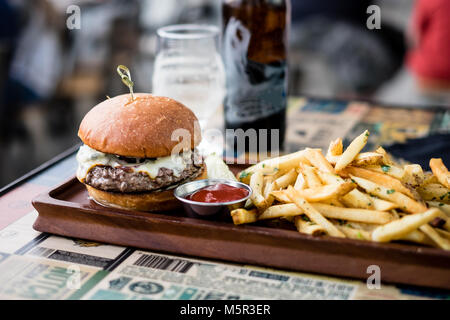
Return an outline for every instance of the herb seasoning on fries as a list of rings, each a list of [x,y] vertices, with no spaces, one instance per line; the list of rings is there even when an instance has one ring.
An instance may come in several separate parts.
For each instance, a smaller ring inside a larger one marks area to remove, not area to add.
[[[380,242],[400,241],[420,244],[450,250],[450,174],[441,159],[430,159],[431,172],[424,172],[420,165],[416,164],[401,165],[392,160],[387,152],[381,147],[372,152],[362,152],[370,134],[367,130],[352,141],[345,150],[341,138],[332,141],[325,155],[318,149],[309,148],[290,154],[266,160],[250,167],[239,173],[237,177],[240,181],[249,184],[253,193],[246,206],[232,211],[231,216],[235,224],[243,224],[266,220],[283,219],[292,222],[300,233],[316,236],[327,235],[337,237]]]

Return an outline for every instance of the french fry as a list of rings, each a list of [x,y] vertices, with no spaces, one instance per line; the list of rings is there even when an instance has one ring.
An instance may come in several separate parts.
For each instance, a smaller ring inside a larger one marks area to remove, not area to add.
[[[449,217],[450,217],[450,204],[446,204],[442,202],[432,201],[426,201],[426,202],[429,206],[438,208],[439,209],[443,212]]]
[[[378,165],[383,164],[383,155],[375,152],[364,152],[366,153],[361,153],[357,155],[353,161],[350,163],[355,166]]]
[[[341,196],[349,192],[355,188],[355,184],[349,182],[345,182],[345,183],[333,185],[327,185],[315,188],[310,188],[301,190],[297,190],[298,194],[302,197],[306,199],[306,201],[313,202],[319,202],[324,200],[328,200],[333,198]],[[277,200],[284,202],[292,202],[290,201],[284,201],[287,199],[280,193],[285,193],[286,195],[286,190],[275,192],[271,192]]]
[[[414,188],[417,187],[422,184],[425,179],[425,176],[421,166],[417,164],[414,164],[410,165],[405,165],[403,169],[404,171],[401,181],[407,185],[408,185]]]
[[[252,201],[250,200],[252,199],[247,199],[247,200],[244,205],[245,210],[246,209],[250,209],[254,206]]]
[[[271,193],[273,190],[275,185],[273,179],[274,181],[274,176],[267,176],[263,178],[265,183],[264,182],[263,192],[262,194],[265,200],[267,206],[271,206],[275,199],[271,194]]]
[[[326,172],[324,172],[319,170],[315,172],[323,184],[338,184],[343,183],[346,181],[338,175],[337,174],[333,174]]]
[[[275,180],[285,174],[286,172],[275,169],[275,170],[270,171],[268,172],[264,172],[263,170],[263,174],[265,177],[269,177],[269,176],[273,179],[271,180]]]
[[[343,233],[344,233],[347,238],[359,240],[371,240],[371,233],[361,229],[357,229],[344,225],[335,224],[336,227]]]
[[[312,203],[311,205],[326,218],[355,221],[359,222],[375,224],[384,224],[388,223],[393,220],[392,216],[387,212],[371,210],[356,208],[343,208],[329,205],[321,203]]]
[[[316,173],[317,170],[314,167],[306,165],[300,163],[299,169],[302,174],[304,175],[306,182],[310,188],[320,187],[322,184]]]
[[[450,241],[441,237],[430,225],[426,224],[423,225],[418,228],[423,232],[430,238],[441,248],[445,250],[450,250]]]
[[[306,216],[296,216],[294,222],[296,227],[299,232],[302,233],[309,234],[315,236],[325,235],[326,234],[326,230],[320,225],[310,221]]]
[[[433,241],[426,235],[421,231],[419,230],[414,230],[401,238],[400,240],[412,242],[436,247],[436,245],[434,241]]]
[[[385,187],[389,189],[392,189],[398,192],[400,192],[414,199],[414,194],[398,180],[388,175],[375,172],[363,168],[348,166],[345,171],[352,175],[368,180]]]
[[[334,185],[327,185],[315,188],[310,188],[298,191],[307,201],[316,202],[327,200],[342,196],[346,194],[355,188],[355,184],[348,182],[343,183]]]
[[[289,198],[296,206],[304,211],[305,215],[307,215],[309,219],[317,224],[321,225],[330,236],[341,237],[345,237],[345,235],[340,231],[329,221],[322,215],[310,204],[306,200],[302,198],[298,190],[295,190],[292,186],[288,186],[287,195]]]
[[[263,196],[265,200],[266,206],[271,206],[275,199],[271,194],[272,191],[274,186],[274,182],[270,181],[267,181],[264,187],[263,192]]]
[[[276,218],[293,216],[297,216],[303,214],[303,211],[296,206],[296,205],[292,203],[287,204],[275,205],[268,208],[258,217],[258,220],[274,219]]]
[[[297,152],[278,157],[265,160],[246,169],[240,172],[237,176],[238,180],[244,183],[249,184],[251,175],[254,173],[265,169],[270,170],[277,172],[284,173],[288,172],[289,170],[298,166],[299,162],[310,164],[308,160],[306,159],[304,150],[302,150]]]
[[[244,183],[249,184],[251,176],[254,172],[259,172],[263,174],[263,176],[270,176],[275,177],[276,175],[280,175],[280,171],[279,168],[275,167],[270,167],[265,165],[257,168],[253,168],[254,166],[249,167],[242,171],[237,174],[236,175],[237,180]]]
[[[392,165],[394,164],[390,158],[389,154],[386,152],[384,148],[380,146],[380,148],[379,146],[375,152],[376,152],[382,155],[383,157],[383,164],[388,165]]]
[[[381,154],[373,152],[366,152],[364,153],[360,153],[356,155],[356,156],[350,164],[354,166],[367,166],[372,165],[370,166],[379,165],[383,165],[384,162],[383,157]],[[330,164],[334,165],[338,162],[341,157],[342,156],[330,156],[326,158]]]
[[[302,172],[298,172],[298,174],[295,182],[294,187],[296,190],[300,190],[308,188],[308,186],[305,177]]]
[[[395,220],[384,225],[376,228],[372,233],[372,240],[379,242],[387,242],[393,240],[397,240],[402,238],[411,232],[415,230],[421,226],[426,224],[435,218],[439,216],[439,209],[433,208],[424,212],[410,215],[404,215],[401,219]]]
[[[343,145],[342,140],[341,138],[337,138],[337,139],[331,142],[327,151],[326,156],[327,161],[331,164],[334,165],[336,164],[343,152]]]
[[[231,212],[231,216],[234,224],[236,225],[250,223],[256,222],[258,219],[258,212],[256,209],[248,210],[241,208],[230,211]]]
[[[401,214],[395,209],[394,209],[390,211],[394,218],[394,220],[400,219],[404,214],[403,215],[399,215]]]
[[[440,184],[429,184],[416,188],[418,192],[422,198],[422,199],[432,201],[437,201],[446,203],[450,204],[450,189],[449,189],[444,186]]]
[[[337,162],[338,162],[342,155],[327,155],[326,158],[327,160],[330,164],[335,166]]]
[[[450,240],[450,232],[436,228],[435,231],[442,237],[448,240]]]
[[[441,227],[444,229],[447,229],[445,230],[450,231],[450,219],[444,212],[440,210],[440,213],[439,218],[444,221],[444,222]]]
[[[345,207],[343,203],[339,201],[337,197],[334,197],[326,200],[322,200],[321,203],[322,203],[337,207]]]
[[[328,158],[328,156],[337,156],[342,155],[343,151],[343,143],[341,138],[337,138],[337,139],[331,142],[327,151],[326,158]]]
[[[353,189],[352,191],[341,197],[341,201],[347,206],[353,208],[373,209],[375,208],[374,203],[370,196],[362,192],[357,189]]]
[[[263,180],[263,175],[261,171],[258,171],[253,174],[252,175],[250,179],[250,186],[252,189],[252,194],[250,198],[253,203],[258,209],[262,210],[266,208],[267,204],[263,195],[262,196]]]
[[[345,168],[348,165],[352,162],[359,152],[363,149],[367,142],[370,132],[367,130],[364,132],[359,136],[354,139],[343,153],[337,162],[335,166],[335,171],[338,172]]]
[[[272,182],[278,178],[279,177],[275,177],[275,175],[265,175],[263,174],[264,185],[263,188],[264,189],[267,184],[271,182]]]
[[[287,188],[287,186],[295,183],[297,177],[297,173],[295,169],[293,168],[288,172],[275,180],[274,183],[274,188],[278,190],[281,189]]]
[[[377,172],[382,173],[384,173],[388,175],[401,180],[404,174],[404,169],[394,165],[370,165],[365,167],[366,169]]]
[[[444,164],[441,158],[432,158],[429,163],[430,167],[431,168],[433,173],[437,178],[440,183],[445,187],[450,189],[450,173]]]
[[[372,200],[374,205],[374,209],[380,211],[390,211],[393,209],[399,208],[399,205],[395,203],[381,199],[373,197],[374,196],[369,195]]]
[[[285,220],[289,222],[294,223],[294,221],[296,217],[297,216],[284,216],[279,218],[282,220]]]
[[[278,191],[272,191],[271,194],[272,195],[274,196],[276,200],[282,203],[290,203],[292,202],[287,195],[285,190],[280,190]]]
[[[399,207],[397,204],[384,200],[377,198],[362,192],[357,189],[355,189],[340,198],[346,206],[354,208],[359,208],[375,210],[380,211],[389,211]]]
[[[264,197],[273,190],[273,187],[272,186],[274,179],[275,181],[274,176],[270,175],[271,176],[264,176],[263,179],[263,189],[262,187],[263,192],[262,193]]]
[[[329,163],[323,155],[320,149],[314,149],[306,148],[305,156],[313,166],[320,170],[324,172],[327,172],[333,174],[335,173],[335,171],[331,164]]]
[[[351,175],[351,178],[362,188],[367,192],[381,198],[398,204],[401,209],[407,212],[412,213],[417,213],[426,211],[426,206],[421,203],[410,198],[402,193],[397,192],[393,189],[389,189],[382,186],[366,179],[361,178]]]
[[[373,224],[369,224],[360,222],[350,221],[346,221],[345,225],[352,228],[356,229],[360,229],[366,231],[370,233],[376,228],[380,225]],[[340,219],[339,221],[335,220],[337,223],[338,221],[340,225],[342,225],[342,221]]]
[[[420,185],[420,186],[424,186],[428,184],[439,184],[439,182],[436,176],[431,172],[425,172],[424,175],[424,180]]]

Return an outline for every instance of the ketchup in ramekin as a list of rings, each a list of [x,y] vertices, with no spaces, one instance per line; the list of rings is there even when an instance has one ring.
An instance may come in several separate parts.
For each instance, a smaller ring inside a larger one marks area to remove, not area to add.
[[[208,219],[216,219],[223,216],[230,217],[226,213],[237,208],[243,207],[245,203],[252,194],[252,189],[246,184],[230,179],[218,179],[210,178],[208,179],[196,180],[182,184],[174,190],[174,195],[182,204],[188,216],[193,218]]]
[[[219,184],[210,185],[200,189],[186,197],[189,200],[198,202],[211,203],[223,203],[230,202],[242,199],[248,196],[249,192],[244,188],[236,187],[226,184],[222,183],[217,183]]]

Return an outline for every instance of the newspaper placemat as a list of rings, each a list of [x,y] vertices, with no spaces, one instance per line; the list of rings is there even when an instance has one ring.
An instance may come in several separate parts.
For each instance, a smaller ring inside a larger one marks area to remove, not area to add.
[[[11,235],[10,240],[14,239],[15,246],[7,245],[5,241],[0,242],[0,298],[7,299],[83,299],[87,300],[106,299],[126,300],[131,299],[160,299],[193,300],[224,299],[232,300],[245,299],[328,299],[339,300],[362,299],[409,299],[450,298],[450,293],[412,288],[402,288],[384,284],[380,284],[380,289],[371,288],[365,283],[360,281],[263,268],[254,266],[220,263],[213,261],[140,250],[70,238],[30,231],[37,213],[33,211],[1,231],[0,235]]]

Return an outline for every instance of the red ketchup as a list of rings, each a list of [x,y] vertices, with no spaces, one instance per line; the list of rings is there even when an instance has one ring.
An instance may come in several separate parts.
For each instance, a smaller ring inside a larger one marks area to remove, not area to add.
[[[220,184],[211,185],[198,190],[187,197],[188,200],[199,202],[212,203],[220,203],[233,201],[245,198],[248,194],[247,190],[243,188],[235,187],[225,184],[218,183]]]

